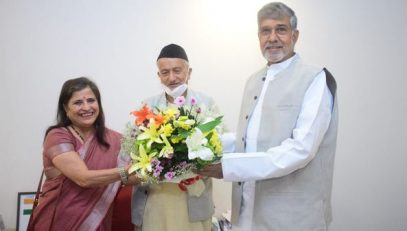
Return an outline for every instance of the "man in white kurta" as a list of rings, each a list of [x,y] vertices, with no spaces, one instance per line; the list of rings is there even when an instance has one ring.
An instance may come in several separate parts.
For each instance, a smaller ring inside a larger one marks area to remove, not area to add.
[[[258,13],[260,46],[269,65],[251,76],[246,84],[236,138],[236,153],[224,154],[221,165],[214,165],[200,172],[202,174],[217,177],[223,177],[227,181],[233,181],[232,210],[233,230],[248,231],[277,230],[326,230],[331,219],[330,198],[334,155],[336,146],[337,114],[335,95],[336,85],[332,75],[325,69],[308,65],[303,62],[299,55],[294,53],[294,45],[298,38],[295,13],[285,5],[280,3],[272,3],[263,7]]]

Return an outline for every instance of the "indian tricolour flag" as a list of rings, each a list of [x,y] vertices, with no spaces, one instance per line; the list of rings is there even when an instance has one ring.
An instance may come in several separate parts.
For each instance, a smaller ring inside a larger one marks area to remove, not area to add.
[[[35,192],[20,192],[18,195],[19,199],[18,203],[18,216],[17,227],[17,231],[26,231],[26,230],[30,216],[32,212],[32,209],[35,196]]]

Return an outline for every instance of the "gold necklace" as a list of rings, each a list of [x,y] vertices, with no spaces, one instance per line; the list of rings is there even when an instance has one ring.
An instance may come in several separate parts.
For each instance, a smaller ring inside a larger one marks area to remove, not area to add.
[[[80,131],[76,131],[78,130],[72,125],[71,126],[75,132],[81,139],[84,143],[84,137],[78,132]]]

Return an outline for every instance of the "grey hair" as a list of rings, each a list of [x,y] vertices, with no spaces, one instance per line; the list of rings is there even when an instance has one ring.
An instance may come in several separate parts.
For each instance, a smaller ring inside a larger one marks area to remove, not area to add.
[[[281,19],[286,16],[290,17],[290,25],[292,30],[296,30],[297,28],[297,18],[294,11],[289,7],[283,3],[279,2],[272,2],[263,6],[258,12],[257,19],[258,17],[258,26],[260,26],[261,22],[266,19]]]

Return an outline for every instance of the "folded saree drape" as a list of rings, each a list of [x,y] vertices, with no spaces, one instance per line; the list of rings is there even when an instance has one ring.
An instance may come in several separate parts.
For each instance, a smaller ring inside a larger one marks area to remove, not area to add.
[[[83,144],[77,140],[67,128],[58,128],[50,131],[47,136],[44,143],[43,161],[45,173],[47,178],[43,186],[38,205],[33,214],[33,223],[36,230],[110,230],[111,222],[112,203],[118,189],[120,182],[113,183],[103,187],[85,188],[79,186],[59,172],[52,164],[52,158],[63,153],[74,151],[78,152],[86,164],[88,168],[92,170],[114,168],[120,165],[124,165],[124,160],[120,159],[118,154],[120,150],[120,135],[112,130],[107,129],[106,134],[106,139],[111,146],[108,150],[99,144],[94,136],[90,138]]]

